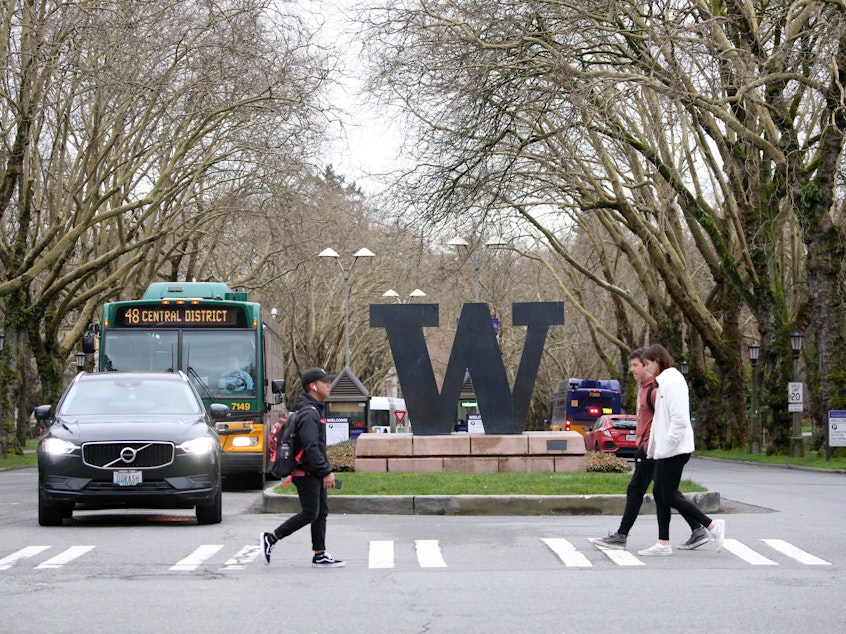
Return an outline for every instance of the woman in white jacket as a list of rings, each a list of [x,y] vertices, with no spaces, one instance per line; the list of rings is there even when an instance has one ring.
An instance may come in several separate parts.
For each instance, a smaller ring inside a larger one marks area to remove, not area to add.
[[[653,493],[655,500],[659,532],[658,541],[655,545],[638,553],[643,556],[672,555],[672,549],[669,539],[669,532],[672,508],[697,520],[708,529],[715,543],[717,553],[721,550],[725,534],[725,520],[711,520],[678,491],[684,467],[694,449],[694,438],[690,415],[688,387],[685,378],[673,365],[673,358],[663,346],[657,344],[647,348],[642,357],[647,370],[655,376],[658,389],[647,457],[654,459],[654,480]]]

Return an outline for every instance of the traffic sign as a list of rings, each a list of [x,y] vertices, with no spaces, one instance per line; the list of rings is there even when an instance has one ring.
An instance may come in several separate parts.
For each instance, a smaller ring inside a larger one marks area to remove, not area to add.
[[[394,413],[396,419],[398,424],[402,425],[404,420],[407,413],[405,410],[395,410]]]
[[[803,409],[803,382],[788,382],[788,412],[801,412]]]

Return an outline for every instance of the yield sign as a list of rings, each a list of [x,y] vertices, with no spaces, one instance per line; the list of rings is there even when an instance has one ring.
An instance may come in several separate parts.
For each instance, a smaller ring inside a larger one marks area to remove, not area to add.
[[[407,413],[405,410],[396,410],[395,409],[394,414],[399,424],[402,424],[404,420]]]

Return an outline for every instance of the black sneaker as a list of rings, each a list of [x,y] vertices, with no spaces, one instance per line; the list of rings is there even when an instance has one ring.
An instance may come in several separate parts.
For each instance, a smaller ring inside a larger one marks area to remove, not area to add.
[[[275,537],[270,533],[264,532],[260,534],[259,543],[266,565],[269,565],[271,556],[277,541]]]
[[[324,553],[314,555],[312,562],[312,567],[323,568],[341,567],[345,566],[345,562],[341,560],[337,560],[332,557],[332,555],[327,552],[322,552]]]
[[[590,538],[589,541],[600,548],[619,550],[625,550],[627,541],[627,536],[616,532],[614,532],[603,538]]]
[[[708,531],[705,527],[700,527],[693,530],[689,539],[683,544],[678,544],[677,548],[681,550],[691,550],[703,545],[710,541],[710,537]]]

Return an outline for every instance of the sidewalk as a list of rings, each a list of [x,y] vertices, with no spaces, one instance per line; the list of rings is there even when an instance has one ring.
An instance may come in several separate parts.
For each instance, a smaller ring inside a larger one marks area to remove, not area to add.
[[[517,495],[509,496],[487,495],[437,496],[375,496],[331,495],[329,502],[332,514],[450,515],[622,515],[626,499],[625,495],[552,496],[531,496]],[[299,500],[295,494],[277,494],[272,491],[279,484],[275,482],[263,491],[263,512],[280,514],[295,513],[299,511]],[[720,496],[719,492],[686,493],[687,498],[706,514],[720,512]],[[655,514],[655,505],[652,495],[646,495],[641,514]]]

